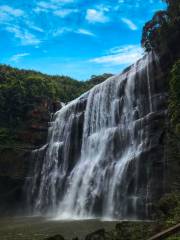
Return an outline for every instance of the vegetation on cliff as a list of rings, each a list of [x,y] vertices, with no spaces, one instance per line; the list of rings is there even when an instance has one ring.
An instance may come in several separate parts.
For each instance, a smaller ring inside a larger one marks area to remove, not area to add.
[[[169,104],[168,108],[169,112],[169,116],[168,137],[168,146],[167,150],[168,154],[167,164],[168,174],[167,183],[169,192],[170,191],[176,191],[180,192],[180,174],[179,176],[180,168],[180,60],[179,60],[174,64],[169,77]]]
[[[177,138],[177,140],[180,140],[180,60],[175,63],[171,72],[170,87],[170,99],[169,108],[171,119],[171,125],[175,134],[176,134]]]
[[[59,107],[57,106],[59,101],[67,103],[91,88],[96,84],[102,82],[112,74],[106,74],[99,76],[94,76],[88,81],[84,82],[75,80],[66,76],[51,76],[38,72],[25,70],[21,70],[4,65],[0,65],[0,143],[12,145],[12,143],[17,141],[24,142],[25,135],[28,135],[26,130],[30,128],[30,130],[40,128],[40,126],[43,131],[42,124],[49,122],[50,113],[56,111]],[[26,138],[30,143],[30,135]]]
[[[167,191],[173,191],[180,190],[180,179],[179,175],[180,167],[180,59],[180,49],[179,45],[180,33],[180,0],[163,0],[168,4],[167,11],[160,11],[156,12],[152,19],[146,23],[143,29],[142,40],[141,42],[146,51],[148,52],[152,50],[156,51],[165,64],[167,68],[167,88],[169,96],[168,110],[169,114],[169,123],[167,127],[168,136],[167,145],[167,172],[166,187]]]
[[[146,49],[144,50],[149,51],[153,49],[160,53],[164,53],[165,52],[169,54],[170,55],[168,56],[173,58],[178,56],[180,52],[179,46],[180,32],[180,4],[179,0],[164,0],[168,5],[168,7],[166,11],[159,11],[155,13],[154,17],[150,21],[146,23],[143,29],[142,40],[142,46]]]

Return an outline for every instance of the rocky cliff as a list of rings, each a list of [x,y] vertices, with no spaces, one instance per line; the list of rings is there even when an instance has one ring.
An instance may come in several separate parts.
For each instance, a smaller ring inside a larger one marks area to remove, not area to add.
[[[40,147],[45,144],[47,137],[48,127],[51,120],[52,116],[56,111],[62,107],[61,103],[57,101],[51,101],[47,98],[37,98],[35,106],[31,111],[27,112],[27,119],[25,127],[18,131],[16,139],[16,142],[11,145],[1,145],[0,150],[0,210],[1,214],[11,214],[16,212],[23,212],[24,208],[25,199],[23,193],[25,180],[28,173],[31,159],[31,151],[36,148]]]

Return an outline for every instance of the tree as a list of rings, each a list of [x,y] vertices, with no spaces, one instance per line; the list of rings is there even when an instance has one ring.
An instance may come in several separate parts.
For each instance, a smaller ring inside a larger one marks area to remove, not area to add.
[[[178,44],[179,46],[180,30],[180,1],[178,0],[164,0],[168,5],[167,10],[165,11],[160,11],[156,13],[155,14],[153,18],[147,23],[145,25],[143,29],[142,40],[141,42],[146,51],[150,51],[153,49],[160,53],[163,52],[172,52],[173,55],[177,55],[179,54],[179,50]]]

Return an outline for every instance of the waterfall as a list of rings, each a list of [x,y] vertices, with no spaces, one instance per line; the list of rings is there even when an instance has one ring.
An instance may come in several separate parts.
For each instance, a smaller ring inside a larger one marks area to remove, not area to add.
[[[113,76],[104,82],[94,87],[88,92],[71,102],[56,113],[49,129],[48,140],[46,146],[33,152],[34,164],[31,171],[31,177],[28,178],[27,191],[29,203],[35,213],[49,213],[59,219],[88,218],[99,218],[128,219],[147,218],[154,198],[157,198],[160,192],[156,182],[161,186],[163,175],[161,169],[161,165],[164,149],[162,142],[163,129],[166,112],[166,93],[162,83],[159,82],[160,66],[156,55],[151,52],[117,76]]]

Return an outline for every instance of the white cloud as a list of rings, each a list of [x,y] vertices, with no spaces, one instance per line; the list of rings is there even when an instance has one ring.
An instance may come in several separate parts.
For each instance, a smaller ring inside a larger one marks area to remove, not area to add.
[[[109,18],[105,15],[106,11],[93,9],[88,9],[86,13],[86,20],[90,22],[91,23],[97,23],[95,22],[101,23],[105,23],[109,21]]]
[[[53,32],[53,36],[56,37],[62,35],[66,33],[73,33],[86,35],[90,36],[94,36],[96,35],[88,30],[84,29],[79,28],[81,29],[76,29],[64,27],[63,28],[56,30],[58,31]]]
[[[14,62],[18,62],[21,58],[31,55],[28,53],[21,53],[13,55],[10,59],[10,61]]]
[[[110,49],[108,52],[110,54],[100,57],[89,60],[92,62],[100,64],[120,65],[123,64],[131,64],[138,60],[138,59],[142,57],[143,50],[137,45],[126,45],[128,46],[123,46]]]
[[[44,10],[55,9],[53,10],[57,9],[57,5],[51,2],[49,2],[41,1],[37,3],[37,6],[36,10],[38,8],[39,10],[43,10],[46,9]]]
[[[32,10],[36,13],[44,12],[48,12],[49,11],[45,8],[37,7]]]
[[[0,23],[6,31],[7,31],[13,34],[15,38],[20,39],[22,45],[35,45],[40,43],[41,41],[38,39],[39,38],[32,33],[31,34],[31,30],[35,30],[34,31],[43,33],[44,31],[43,29],[38,26],[34,25],[34,24],[30,19],[29,15],[20,9],[16,9],[11,7],[7,5],[3,5],[1,6],[0,7]]]
[[[100,5],[96,5],[96,9],[101,12],[106,13],[104,12],[109,12],[109,11],[111,7],[110,5],[98,4]]]
[[[17,26],[9,26],[11,27],[7,27],[6,30],[11,33],[14,34],[15,37],[21,40],[21,44],[24,45],[36,45],[40,43],[41,41],[34,35],[27,30],[25,29],[23,30],[21,29]]]
[[[40,27],[35,25],[32,21],[28,20],[26,20],[25,22],[25,26],[26,24],[28,28],[36,31],[37,32],[43,33],[44,31],[45,30]]]
[[[53,32],[53,37],[56,37],[64,34],[68,32],[72,32],[72,29],[70,28],[65,27],[61,28]]]
[[[45,31],[43,29],[37,26],[33,25],[29,26],[30,28],[38,32],[44,33],[43,32]]]
[[[66,4],[67,3],[71,3],[75,1],[73,0],[52,0],[52,2],[57,3]]]
[[[7,5],[1,5],[0,8],[0,22],[1,24],[5,24],[10,21],[15,20],[13,19],[18,18],[24,16],[24,12],[20,9],[15,9]]]
[[[64,10],[64,13],[63,13],[63,9],[60,8],[67,4],[71,3],[75,0],[51,0],[49,1],[42,1],[38,2],[35,8],[34,7],[34,11],[38,13],[40,12],[44,12],[53,11],[51,10],[57,11],[57,15],[61,15],[66,14]]]
[[[15,17],[19,17],[24,15],[24,11],[23,11],[20,9],[15,9],[7,5],[4,5],[0,6],[0,8],[1,14],[5,14],[10,15]]]
[[[124,22],[126,25],[127,23],[127,25],[130,29],[134,31],[138,29],[136,25],[129,19],[125,18],[121,18],[122,22]]]
[[[95,36],[95,34],[88,30],[84,29],[78,29],[76,32],[76,33],[90,36]]]
[[[60,17],[62,17],[62,18],[67,16],[73,13],[77,13],[79,11],[76,9],[62,9],[54,11],[54,14]]]

